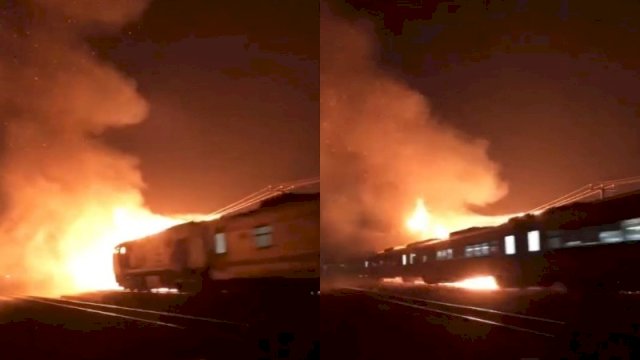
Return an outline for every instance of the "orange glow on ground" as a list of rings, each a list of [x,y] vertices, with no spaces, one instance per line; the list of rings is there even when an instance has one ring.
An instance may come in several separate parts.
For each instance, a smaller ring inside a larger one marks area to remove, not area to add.
[[[499,287],[493,276],[479,276],[481,277],[476,277],[465,279],[461,281],[450,283],[442,283],[442,285],[461,288],[475,290],[498,290]]]
[[[394,277],[396,278],[383,278],[381,279],[383,283],[403,283],[403,282],[402,278],[398,277]]]
[[[152,291],[150,292],[159,293],[178,293],[180,292],[176,289],[172,288],[155,288],[150,290]]]

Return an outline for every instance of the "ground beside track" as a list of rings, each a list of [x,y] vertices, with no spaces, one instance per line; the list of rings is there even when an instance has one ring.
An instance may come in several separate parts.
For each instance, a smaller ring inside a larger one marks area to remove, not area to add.
[[[511,359],[608,358],[618,356],[622,358],[639,358],[640,302],[637,297],[617,297],[589,295],[584,297],[556,293],[552,294],[537,289],[501,291],[490,293],[479,293],[456,289],[387,284],[368,289],[384,292],[472,306],[481,306],[498,310],[527,314],[528,307],[537,315],[552,319],[563,319],[566,323],[554,337],[544,337],[435,313],[384,301],[358,291],[347,289],[343,286],[323,288],[321,298],[321,340],[323,348],[323,356],[333,359],[389,359],[393,358],[466,359]]]
[[[243,336],[237,340],[232,340],[227,336],[220,336],[220,327],[208,322],[194,321],[184,318],[176,319],[151,313],[137,313],[117,308],[103,308],[94,305],[66,302],[66,307],[48,303],[21,298],[3,298],[0,302],[0,358],[5,359],[230,359],[288,358],[292,359],[319,358],[318,329],[318,296],[292,289],[285,291],[270,291],[262,289],[222,294],[209,293],[193,296],[178,294],[153,294],[129,293],[120,291],[79,294],[63,298],[83,301],[193,315],[210,319],[223,319],[240,323],[251,323],[245,332],[232,331]],[[101,314],[100,311],[124,314],[134,319]],[[93,309],[93,313],[73,308],[74,306]],[[180,328],[153,323],[178,324]]]

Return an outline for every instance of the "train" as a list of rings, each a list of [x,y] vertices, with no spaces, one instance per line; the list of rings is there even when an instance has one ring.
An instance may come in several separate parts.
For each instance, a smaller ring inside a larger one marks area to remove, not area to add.
[[[251,283],[268,280],[285,280],[303,282],[310,284],[319,284],[320,193],[298,193],[288,192],[266,199],[253,208],[223,216],[216,220],[184,223],[147,237],[121,243],[114,247],[113,266],[116,282],[126,290],[145,291],[158,288],[169,288],[187,292],[199,292],[205,284]]]
[[[508,288],[543,287],[558,285],[568,290],[640,290],[640,202],[640,192],[636,191],[593,201],[574,203],[549,209],[541,213],[517,216],[498,226],[469,228],[451,233],[447,240],[429,239],[387,249],[360,259],[357,266],[341,265],[358,276],[377,281],[386,278],[400,278],[407,283],[420,280],[428,284],[447,283],[480,276],[493,276],[499,286]]]

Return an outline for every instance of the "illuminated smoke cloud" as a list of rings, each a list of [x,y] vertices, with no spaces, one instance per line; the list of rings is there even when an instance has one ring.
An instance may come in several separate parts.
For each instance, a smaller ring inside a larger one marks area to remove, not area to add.
[[[71,270],[78,272],[81,264],[91,265],[94,259],[84,255],[73,259],[74,265],[70,264],[70,255],[95,247],[106,228],[120,217],[145,211],[140,190],[143,185],[136,159],[106,146],[100,139],[100,134],[109,128],[131,125],[142,121],[147,113],[147,103],[137,92],[135,83],[106,63],[99,60],[81,38],[88,33],[116,31],[123,25],[141,15],[147,5],[146,1],[117,0],[99,1],[40,0],[5,6],[0,24],[0,44],[4,53],[0,60],[0,101],[4,140],[2,164],[3,205],[0,271],[28,277],[33,291],[50,292],[79,288],[70,275]],[[102,240],[100,247],[110,257],[111,245]],[[88,265],[84,270],[90,277],[92,268]]]
[[[408,241],[404,222],[415,206],[416,198],[422,197],[434,218],[451,230],[473,225],[467,222],[481,219],[469,210],[469,205],[480,206],[496,201],[507,193],[507,186],[499,180],[499,167],[487,157],[487,141],[472,138],[443,123],[431,113],[428,101],[424,96],[376,66],[377,53],[373,41],[373,32],[369,23],[349,23],[326,12],[323,7],[321,20],[321,146],[323,248],[325,255],[345,254],[358,250],[376,250]]]

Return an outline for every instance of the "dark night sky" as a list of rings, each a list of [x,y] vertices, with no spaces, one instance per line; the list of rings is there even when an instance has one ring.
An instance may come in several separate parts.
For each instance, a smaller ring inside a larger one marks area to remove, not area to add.
[[[128,25],[115,37],[90,39],[98,54],[137,81],[140,92],[150,104],[150,116],[140,125],[111,131],[108,135],[111,144],[139,158],[143,177],[148,187],[144,190],[145,199],[152,210],[160,212],[206,212],[214,210],[267,185],[319,175],[318,75],[318,42],[319,37],[318,4],[313,1],[276,0],[255,2],[228,1],[189,0],[185,1],[157,0],[152,2],[141,19]]]
[[[350,20],[366,19],[373,22],[381,52],[378,64],[423,94],[430,100],[433,111],[445,122],[466,133],[489,141],[489,157],[501,166],[501,176],[509,185],[510,190],[507,196],[488,208],[488,212],[510,212],[526,210],[571,191],[587,183],[640,174],[640,91],[640,77],[638,71],[640,67],[640,3],[633,1],[616,1],[605,7],[596,2],[574,1],[485,1],[463,2],[350,0],[349,5],[336,1],[328,3],[333,12]]]

